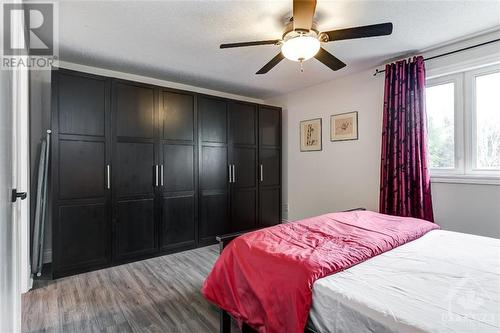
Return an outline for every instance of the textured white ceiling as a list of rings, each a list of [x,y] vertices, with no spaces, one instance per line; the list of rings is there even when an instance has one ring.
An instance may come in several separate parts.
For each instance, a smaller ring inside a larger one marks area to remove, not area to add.
[[[290,16],[292,1],[271,1],[60,1],[59,6],[59,28],[60,58],[66,61],[105,68],[259,98],[264,98],[289,92],[381,64],[385,60],[495,27],[500,25],[500,1],[332,1],[318,0],[316,16],[320,30],[326,30],[393,21],[394,30],[391,36],[328,43],[323,46],[346,63],[347,67],[334,73],[313,58],[304,64],[304,72],[300,74],[297,63],[284,60],[266,75],[257,76],[253,74],[280,51],[276,45],[219,50],[219,43],[281,38],[284,20]]]

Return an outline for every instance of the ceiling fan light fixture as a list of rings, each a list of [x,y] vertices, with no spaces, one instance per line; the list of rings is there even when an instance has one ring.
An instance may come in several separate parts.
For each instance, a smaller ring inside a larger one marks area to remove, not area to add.
[[[310,59],[316,55],[320,48],[320,41],[316,37],[300,35],[295,37],[285,40],[282,46],[281,51],[284,57],[290,60],[295,61],[304,61]]]

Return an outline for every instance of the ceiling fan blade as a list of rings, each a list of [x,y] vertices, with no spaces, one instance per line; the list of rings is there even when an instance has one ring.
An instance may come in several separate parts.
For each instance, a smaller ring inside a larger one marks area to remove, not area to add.
[[[282,40],[276,39],[278,40],[267,40],[261,41],[243,42],[233,43],[221,44],[220,47],[222,49],[229,48],[244,47],[249,46],[268,45],[274,44],[275,45],[281,41]]]
[[[346,64],[322,48],[321,48],[315,56],[315,58],[334,71],[336,71],[346,66]]]
[[[312,28],[314,13],[315,15],[316,4],[316,0],[293,0],[293,22],[294,30],[299,31],[308,31]]]
[[[265,65],[255,74],[264,74],[268,72],[274,67],[282,60],[285,58],[281,52],[278,54]]]
[[[386,23],[378,24],[356,27],[336,30],[324,32],[328,37],[328,41],[332,41],[341,40],[371,37],[389,35],[392,33],[393,27],[393,23]]]

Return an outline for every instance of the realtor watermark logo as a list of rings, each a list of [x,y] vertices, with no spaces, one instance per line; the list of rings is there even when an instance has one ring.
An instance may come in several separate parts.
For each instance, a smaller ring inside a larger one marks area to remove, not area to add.
[[[55,3],[47,2],[32,2],[14,3],[4,2],[2,5],[2,50],[1,69],[27,68],[32,69],[51,69],[53,63],[57,58],[58,54],[57,41],[57,28],[56,21],[57,7]]]
[[[496,308],[496,302],[491,299],[491,295],[485,291],[481,282],[469,277],[464,277],[457,281],[454,285],[450,286],[450,290],[446,298],[448,305],[448,311],[442,315],[442,321],[452,322],[458,324],[466,331],[475,331],[478,324],[495,327],[499,324],[500,309]],[[489,280],[483,283],[491,283]]]

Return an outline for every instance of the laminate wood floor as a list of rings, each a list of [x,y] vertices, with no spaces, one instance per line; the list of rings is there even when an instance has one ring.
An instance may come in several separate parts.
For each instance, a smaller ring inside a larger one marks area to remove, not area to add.
[[[217,308],[206,301],[200,291],[203,281],[208,274],[218,255],[218,246],[211,246],[150,259],[51,281],[23,295],[22,304],[22,332],[191,332],[219,332],[219,314]],[[234,326],[232,332],[239,332]]]

